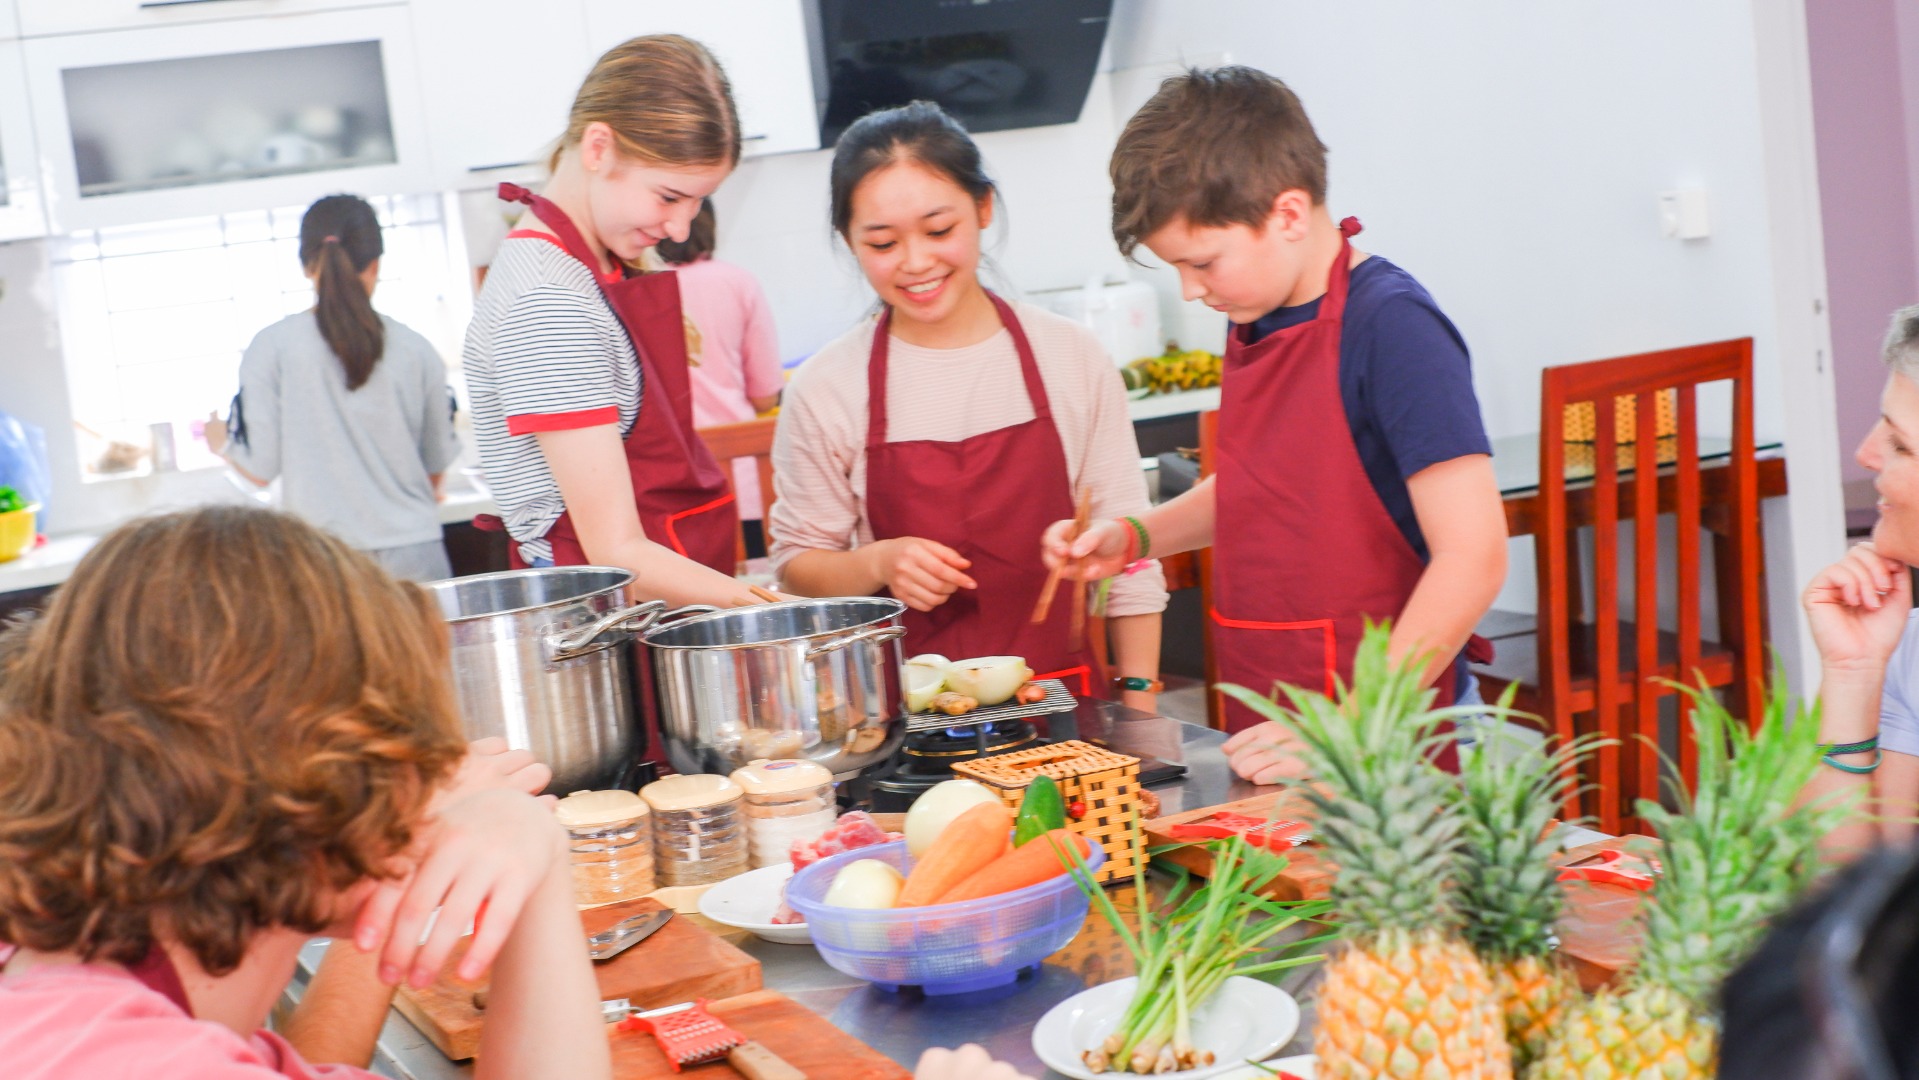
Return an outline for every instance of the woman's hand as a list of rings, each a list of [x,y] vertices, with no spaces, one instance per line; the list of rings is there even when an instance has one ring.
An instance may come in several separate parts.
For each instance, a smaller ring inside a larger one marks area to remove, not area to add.
[[[873,561],[872,572],[898,600],[919,611],[930,611],[944,603],[957,589],[976,589],[977,583],[963,572],[972,564],[949,547],[931,540],[915,537],[900,537],[876,542],[867,548]]]
[[[966,1044],[956,1049],[933,1047],[924,1052],[914,1072],[914,1080],[1031,1080],[1012,1066],[995,1060],[979,1045]]]
[[[1801,599],[1824,667],[1830,671],[1883,670],[1903,634],[1912,605],[1910,569],[1903,563],[1879,556],[1871,543],[1856,544],[1843,559],[1819,572],[1805,590]]]
[[[1267,721],[1238,732],[1227,740],[1222,747],[1235,774],[1255,784],[1267,785],[1305,775],[1305,764],[1298,755],[1294,736],[1277,722]]]
[[[567,836],[548,807],[522,791],[487,784],[449,799],[419,831],[412,871],[402,879],[382,883],[362,907],[354,935],[355,946],[366,952],[382,948],[380,980],[394,986],[404,978],[417,988],[435,980],[457,941],[473,926],[473,938],[458,968],[457,977],[472,982],[485,972],[499,952],[527,900],[555,865],[566,860]],[[422,945],[421,936],[429,918],[433,918],[432,932]],[[481,764],[498,778],[499,762]]]
[[[1114,520],[1091,521],[1085,531],[1075,539],[1072,535],[1075,522],[1063,519],[1052,524],[1041,537],[1042,559],[1049,570],[1063,566],[1062,577],[1067,580],[1096,581],[1115,576],[1125,568],[1131,530],[1125,522]]]

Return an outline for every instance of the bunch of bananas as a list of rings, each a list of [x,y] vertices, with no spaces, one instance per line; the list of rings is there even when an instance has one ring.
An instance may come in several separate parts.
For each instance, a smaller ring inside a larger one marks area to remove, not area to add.
[[[1163,355],[1136,360],[1121,370],[1127,389],[1149,389],[1156,394],[1217,386],[1221,383],[1223,361],[1220,356],[1201,350],[1181,350],[1174,344]]]

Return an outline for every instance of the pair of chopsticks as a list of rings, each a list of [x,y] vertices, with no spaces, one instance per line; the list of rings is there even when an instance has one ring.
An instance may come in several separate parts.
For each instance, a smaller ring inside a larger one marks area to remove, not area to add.
[[[1084,646],[1087,583],[1083,580],[1074,580],[1073,588],[1069,650],[1076,652]],[[1062,563],[1051,570],[1035,607],[1031,620],[1034,625],[1043,624],[1049,616],[1066,563]],[[1072,530],[1067,539],[1069,544],[1083,534],[1090,523],[1090,489],[1082,484],[1078,489],[1076,511]]]
[[[747,590],[759,601],[765,603],[779,603],[784,599],[777,594],[760,586],[749,584]],[[737,599],[732,606],[736,607],[755,606]]]

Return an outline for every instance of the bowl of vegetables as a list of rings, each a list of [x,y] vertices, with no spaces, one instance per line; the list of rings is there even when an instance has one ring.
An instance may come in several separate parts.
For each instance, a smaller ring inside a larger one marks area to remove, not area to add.
[[[1073,940],[1089,913],[1091,876],[1106,859],[1104,850],[1063,828],[1036,831],[1030,826],[1021,844],[1011,811],[996,802],[980,802],[961,811],[914,855],[906,840],[854,850],[821,861],[799,872],[787,886],[787,903],[805,918],[817,951],[832,968],[890,990],[914,985],[930,995],[961,993],[1005,985]]]
[[[0,562],[12,560],[31,547],[35,538],[38,504],[26,502],[12,487],[0,487]]]

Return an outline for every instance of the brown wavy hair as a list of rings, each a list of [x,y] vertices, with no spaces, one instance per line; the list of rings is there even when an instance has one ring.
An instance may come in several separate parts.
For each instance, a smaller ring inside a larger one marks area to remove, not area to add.
[[[1304,190],[1315,206],[1325,203],[1327,188],[1327,152],[1298,97],[1280,79],[1248,66],[1228,66],[1212,69],[1192,69],[1164,80],[1152,98],[1128,121],[1118,140],[1108,168],[1113,187],[1111,229],[1122,254],[1129,255],[1148,237],[1180,216],[1194,226],[1221,227],[1239,223],[1263,231],[1277,196],[1290,189]]]
[[[732,90],[723,69],[703,45],[684,36],[665,34],[635,37],[603,53],[582,83],[571,108],[567,129],[549,158],[549,170],[556,168],[564,149],[578,145],[590,123],[607,123],[622,157],[652,166],[738,165],[742,151],[740,125]]]
[[[39,619],[12,627],[0,640],[0,940],[30,949],[129,963],[142,959],[162,930],[216,976],[236,967],[255,932],[277,926],[316,934],[332,921],[338,892],[390,872],[390,861],[409,845],[432,792],[464,752],[450,687],[445,624],[422,589],[392,579],[365,556],[290,516],[255,508],[217,507],[148,518],[120,527],[88,553]]]

